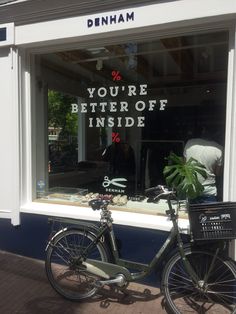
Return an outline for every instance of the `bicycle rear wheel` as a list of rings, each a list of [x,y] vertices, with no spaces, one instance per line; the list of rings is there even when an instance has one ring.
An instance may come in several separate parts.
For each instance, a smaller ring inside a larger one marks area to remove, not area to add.
[[[101,278],[86,271],[82,265],[83,258],[81,258],[84,251],[95,239],[95,236],[87,230],[81,229],[74,229],[72,230],[67,230],[59,233],[48,247],[46,254],[46,258],[45,267],[47,276],[49,281],[52,286],[59,294],[68,299],[78,301],[89,298],[96,294],[97,288],[94,283]],[[86,257],[91,259],[95,259],[107,262],[109,261],[109,255],[106,246],[100,242],[94,242]]]
[[[194,284],[185,269],[181,258],[178,253],[173,256],[166,266],[163,273],[162,287],[167,306],[172,313],[179,314],[192,313],[217,314],[236,313],[236,270],[234,264],[230,260],[226,260],[222,257],[218,256],[214,262],[213,268],[209,271],[212,260],[214,255],[209,252],[187,249],[186,252],[186,256],[196,273],[199,279],[199,284],[201,288],[197,287],[198,285]],[[206,280],[206,274],[209,274]]]

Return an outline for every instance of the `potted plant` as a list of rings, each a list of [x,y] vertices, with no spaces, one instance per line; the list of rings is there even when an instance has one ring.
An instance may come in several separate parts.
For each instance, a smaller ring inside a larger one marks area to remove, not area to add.
[[[207,177],[206,173],[205,168],[202,164],[195,159],[191,157],[188,161],[183,157],[178,156],[173,153],[169,153],[171,154],[167,157],[168,165],[164,167],[163,173],[165,177],[168,186],[175,189],[177,193],[178,198],[194,199],[202,194],[204,189],[203,185],[199,181],[199,176],[200,174],[203,178]]]

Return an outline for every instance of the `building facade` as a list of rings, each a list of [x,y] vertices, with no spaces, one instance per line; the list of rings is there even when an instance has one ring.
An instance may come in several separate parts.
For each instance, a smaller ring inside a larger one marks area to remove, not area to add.
[[[148,230],[168,231],[171,226],[164,214],[167,205],[164,201],[156,204],[151,197],[145,197],[145,189],[160,184],[165,184],[163,169],[166,164],[166,158],[172,151],[181,156],[185,142],[192,137],[198,136],[203,128],[208,128],[215,140],[224,147],[224,171],[218,183],[218,200],[236,201],[236,116],[235,112],[236,72],[235,52],[236,18],[236,4],[234,0],[222,0],[104,1],[56,1],[27,0],[23,1],[0,1],[0,63],[1,89],[0,100],[1,120],[0,129],[1,144],[0,167],[2,178],[0,185],[0,217],[10,219],[13,225],[20,225],[22,215],[57,216],[96,221],[100,215],[89,209],[88,200],[99,196],[112,199],[112,209],[115,224]],[[179,226],[188,228],[188,220],[183,213]]]

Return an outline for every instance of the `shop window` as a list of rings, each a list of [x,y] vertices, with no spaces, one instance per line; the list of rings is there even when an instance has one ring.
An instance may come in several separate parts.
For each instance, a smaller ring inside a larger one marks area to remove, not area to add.
[[[156,214],[161,209],[145,197],[144,189],[159,184],[165,184],[163,169],[167,162],[166,157],[172,152],[182,156],[185,142],[192,137],[200,136],[199,132],[203,128],[209,127],[212,137],[224,147],[228,48],[228,32],[211,33],[174,37],[142,42],[131,42],[84,49],[62,51],[38,56],[37,65],[43,84],[37,84],[35,102],[37,119],[36,132],[36,142],[41,143],[41,149],[36,149],[36,180],[35,197],[38,201],[57,202],[86,206],[91,198],[100,197],[113,199],[114,209]],[[222,177],[218,184],[218,200],[222,199]],[[38,97],[40,93],[45,95]]]

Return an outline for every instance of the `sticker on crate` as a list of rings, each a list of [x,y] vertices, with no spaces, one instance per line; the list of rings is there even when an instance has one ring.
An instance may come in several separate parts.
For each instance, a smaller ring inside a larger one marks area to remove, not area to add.
[[[231,220],[231,216],[228,212],[227,214],[223,214],[216,216],[212,216],[208,217],[208,216],[202,214],[200,215],[199,216],[200,223],[205,223],[206,221],[210,221],[225,220]]]
[[[231,215],[229,214],[222,214],[221,216],[221,220],[222,219],[228,220],[227,219],[231,220]]]

